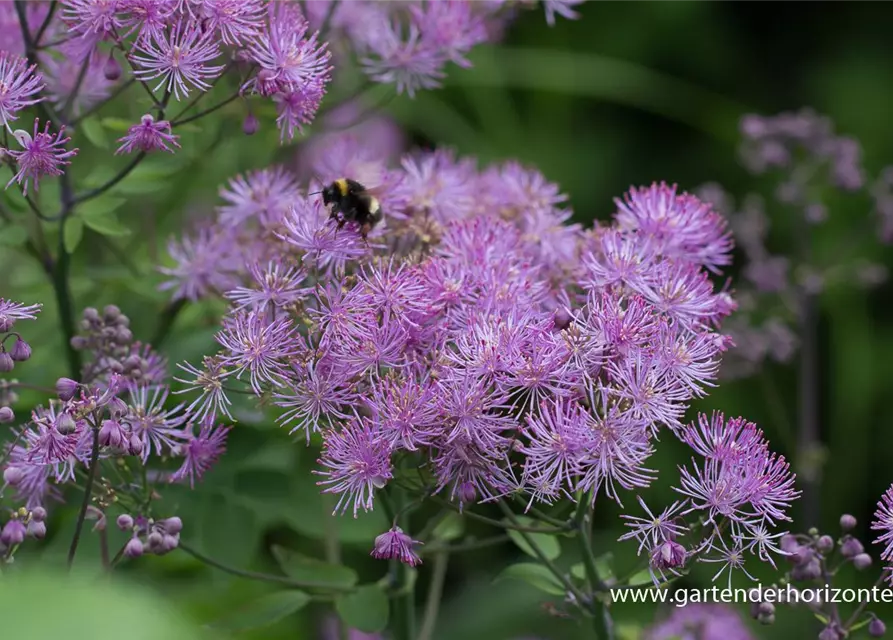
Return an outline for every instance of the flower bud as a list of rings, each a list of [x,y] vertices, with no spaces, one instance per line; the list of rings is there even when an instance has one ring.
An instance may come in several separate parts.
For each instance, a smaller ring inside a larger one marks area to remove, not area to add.
[[[866,553],[862,553],[857,555],[853,558],[853,564],[857,570],[863,570],[871,566],[872,562],[872,559],[870,555]]]
[[[128,442],[128,452],[130,455],[137,456],[141,454],[143,449],[144,445],[140,437],[136,434],[132,434]]]
[[[158,531],[154,531],[148,535],[147,539],[146,544],[150,552],[155,553],[162,549],[163,544],[164,540],[164,534]]]
[[[758,614],[763,615],[771,615],[775,613],[775,607],[773,603],[769,602],[761,602],[758,606]]]
[[[757,619],[761,624],[765,625],[769,625],[774,624],[775,620],[775,613],[771,614],[767,614],[765,615],[761,614]]]
[[[4,373],[12,371],[14,367],[14,363],[13,359],[10,354],[4,351],[0,351],[0,373]]]
[[[4,316],[0,316],[0,333],[6,333],[12,330],[15,322],[14,319]]]
[[[842,636],[836,628],[832,626],[827,626],[818,636],[818,640],[841,640]]]
[[[864,548],[861,542],[857,539],[851,536],[846,536],[843,541],[840,549],[843,556],[847,558],[852,558],[864,552]]]
[[[134,523],[133,517],[128,514],[120,514],[116,520],[116,524],[119,529],[123,531],[132,530]]]
[[[45,522],[33,520],[27,525],[26,534],[27,536],[35,539],[43,539],[46,535],[47,530]]]
[[[55,425],[57,432],[63,435],[69,435],[75,432],[77,428],[76,422],[69,413],[63,411],[57,418]]]
[[[26,527],[18,518],[13,518],[6,523],[0,533],[0,542],[9,547],[21,544],[24,540],[26,533]]]
[[[177,548],[179,544],[179,536],[169,535],[164,535],[159,551],[159,555],[167,553]]]
[[[33,521],[44,522],[47,516],[46,510],[42,506],[38,506],[31,510],[31,517]]]
[[[125,434],[119,422],[112,420],[104,420],[99,431],[99,444],[103,446],[109,446],[117,449],[120,448],[125,437]]]
[[[171,535],[175,535],[181,532],[182,528],[182,520],[178,517],[175,516],[161,521],[158,523],[167,533]]]
[[[15,415],[12,409],[9,407],[3,406],[5,407],[0,407],[0,424],[12,422],[15,418]]]
[[[666,541],[652,551],[651,560],[651,566],[658,569],[666,569],[677,568],[683,566],[685,562],[687,554],[685,548],[680,544],[674,541]]]
[[[141,556],[144,553],[143,544],[136,536],[127,543],[124,549],[124,555],[130,558],[136,558]]]
[[[71,338],[70,343],[73,349],[77,350],[81,350],[87,347],[87,340],[82,336],[75,336]]]
[[[103,311],[104,320],[108,323],[114,322],[121,314],[120,308],[115,305],[107,305]]]
[[[791,577],[795,580],[799,580],[808,581],[818,579],[821,575],[821,565],[817,558],[813,557],[809,561],[795,566],[791,573]]]
[[[10,353],[12,360],[16,362],[23,362],[28,360],[31,356],[32,351],[30,345],[19,337],[17,340]]]
[[[55,387],[58,397],[63,401],[68,401],[72,399],[78,390],[79,384],[74,380],[65,377],[61,377],[56,382]]]
[[[258,131],[259,127],[259,122],[257,118],[253,113],[249,112],[244,119],[242,128],[244,133],[249,136],[254,135]]]
[[[871,620],[868,626],[868,633],[870,637],[879,638],[884,636],[886,631],[886,627],[883,621],[876,617]]]
[[[128,407],[124,401],[116,397],[109,401],[108,408],[109,412],[113,419],[117,420],[126,415],[128,411]]]
[[[106,79],[113,82],[121,78],[122,70],[120,65],[115,58],[113,54],[110,54],[103,67],[103,74]]]
[[[97,308],[89,307],[85,308],[82,315],[85,320],[91,323],[100,323],[100,318]]]
[[[816,542],[816,549],[822,553],[828,553],[833,550],[834,546],[834,541],[832,537],[828,535],[822,535]]]
[[[24,476],[24,472],[18,467],[7,467],[3,473],[3,479],[5,483],[11,486],[16,486],[21,482]]]
[[[850,514],[843,514],[840,519],[840,527],[845,531],[849,531],[855,528],[857,524],[856,518]]]
[[[118,327],[115,333],[115,341],[120,345],[126,345],[131,343],[133,339],[133,335],[129,328],[125,327]]]

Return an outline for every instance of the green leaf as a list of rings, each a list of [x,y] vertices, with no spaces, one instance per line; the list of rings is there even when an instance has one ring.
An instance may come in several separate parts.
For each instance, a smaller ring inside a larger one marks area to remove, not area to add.
[[[74,252],[82,239],[84,223],[79,217],[73,217],[65,223],[64,232],[64,248],[66,252],[70,254]]]
[[[300,581],[305,581],[327,586],[349,588],[357,584],[358,576],[351,568],[341,565],[332,564],[313,558],[308,557],[283,547],[274,545],[271,550],[283,572],[290,577]]]
[[[615,577],[612,566],[613,564],[614,558],[613,554],[609,552],[595,558],[594,562],[598,578],[603,582],[609,582],[615,579]]]
[[[92,117],[84,120],[80,125],[81,130],[83,131],[87,138],[94,146],[105,150],[109,145],[109,141],[105,131],[102,125],[98,119]]]
[[[126,119],[114,117],[104,117],[100,122],[103,127],[111,131],[126,132],[136,123],[134,123]]]
[[[238,567],[245,567],[253,557],[259,532],[257,525],[257,517],[254,511],[243,505],[235,502],[219,492],[203,498],[200,519],[201,547],[207,555],[218,561]]]
[[[437,525],[433,531],[433,537],[438,540],[445,542],[455,540],[462,536],[464,529],[464,520],[460,515],[454,512],[449,512]]]
[[[653,584],[650,572],[646,569],[644,569],[631,576],[628,582],[629,586],[633,586],[649,584]]]
[[[0,245],[7,246],[19,246],[23,244],[27,241],[28,237],[27,229],[21,225],[5,225],[0,231]]]
[[[525,538],[525,536],[531,539],[534,545],[536,545],[547,559],[553,560],[559,557],[561,552],[561,548],[556,536],[551,534],[535,533],[527,533],[523,534],[515,530],[508,530],[507,533],[514,543],[523,551],[531,557],[538,558]],[[535,525],[536,521],[525,517],[520,516],[516,518],[522,525],[527,526]]]
[[[104,217],[114,212],[128,201],[125,199],[107,195],[103,195],[92,199],[83,204],[78,207],[77,212],[86,222],[91,219]]]
[[[494,581],[494,583],[509,579],[513,579],[523,581],[543,591],[552,595],[565,595],[565,589],[553,574],[545,567],[541,565],[532,563],[520,563],[511,565],[501,572]]]
[[[103,235],[112,236],[125,236],[131,233],[130,229],[121,224],[114,215],[108,215],[106,216],[96,217],[88,219],[84,219],[84,223],[93,230]]]
[[[288,590],[274,593],[264,596],[252,602],[247,606],[221,619],[210,624],[211,628],[237,633],[265,627],[277,622],[301,609],[309,603],[311,599],[309,595],[299,590]]]
[[[70,575],[64,570],[50,572],[44,567],[33,565],[26,571],[7,571],[3,577],[3,596],[0,600],[0,617],[3,621],[4,637],[19,638],[54,638],[70,640],[116,640],[122,638],[162,638],[166,640],[198,640],[205,637],[196,626],[188,622],[170,602],[149,589],[138,587],[133,583],[107,575],[101,580],[76,572]]]
[[[337,597],[335,601],[335,609],[342,621],[350,627],[368,633],[378,633],[386,628],[389,616],[389,604],[388,599],[384,592],[376,585],[366,585],[349,594]]]

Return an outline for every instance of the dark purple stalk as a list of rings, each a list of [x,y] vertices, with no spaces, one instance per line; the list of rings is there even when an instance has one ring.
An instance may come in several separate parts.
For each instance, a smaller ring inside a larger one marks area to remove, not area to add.
[[[99,464],[99,426],[93,425],[93,440],[90,465],[84,491],[84,495],[68,554],[67,563],[67,567],[69,571],[71,570],[77,551],[92,493],[92,489]]]

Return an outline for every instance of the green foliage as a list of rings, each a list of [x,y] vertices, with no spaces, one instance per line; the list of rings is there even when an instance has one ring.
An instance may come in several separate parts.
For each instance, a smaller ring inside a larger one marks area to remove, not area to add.
[[[389,602],[387,596],[378,585],[366,585],[360,587],[354,592],[339,596],[335,601],[335,608],[342,621],[350,627],[369,633],[375,633],[384,630],[388,622],[389,616]]]
[[[523,535],[520,531],[514,530],[508,530],[507,532],[512,541],[523,551],[530,556],[534,558],[539,558],[525,538],[528,538],[540,551],[548,560],[556,560],[561,554],[561,547],[556,534],[534,533],[525,532]],[[531,526],[535,525],[536,521],[530,518],[519,516],[516,518],[522,526]]]
[[[504,580],[519,580],[527,583],[546,593],[557,596],[565,595],[565,589],[553,574],[544,566],[540,564],[528,563],[517,563],[509,566],[501,572],[493,582],[498,583]]]
[[[274,546],[271,550],[283,572],[290,577],[300,581],[311,582],[318,585],[339,588],[349,588],[355,586],[359,579],[355,571],[349,567],[329,563],[318,560],[279,546]]]
[[[299,590],[286,590],[269,594],[253,601],[244,607],[211,624],[212,628],[233,633],[239,633],[269,626],[298,611],[307,605],[311,600],[309,595]]]

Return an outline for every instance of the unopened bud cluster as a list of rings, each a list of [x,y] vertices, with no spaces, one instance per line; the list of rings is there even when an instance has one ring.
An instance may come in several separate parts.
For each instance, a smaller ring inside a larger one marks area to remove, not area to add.
[[[144,378],[149,364],[134,347],[134,337],[129,327],[130,321],[117,306],[107,305],[101,313],[95,308],[85,308],[80,325],[81,333],[70,340],[73,348],[92,352],[94,359],[85,374],[84,378],[99,377],[111,373],[117,374],[133,382],[138,382]]]
[[[34,320],[41,307],[39,304],[26,306],[0,297],[0,374],[6,374],[12,372],[17,363],[26,362],[31,356],[32,351],[30,346],[19,333],[13,330],[18,320]],[[0,380],[0,424],[10,423],[15,419],[15,415],[10,405],[14,404],[18,399],[14,389],[15,382],[8,380]]]
[[[123,554],[130,558],[136,558],[146,554],[163,555],[177,548],[182,527],[182,521],[178,516],[156,521],[139,516],[135,518],[128,514],[123,514],[117,517],[116,524],[120,530],[132,532],[132,537],[124,548]]]
[[[12,512],[10,518],[4,525],[0,531],[0,562],[11,562],[16,549],[24,542],[26,538],[43,539],[47,531],[45,521],[48,512],[42,507],[36,507],[30,510],[22,507]]]

